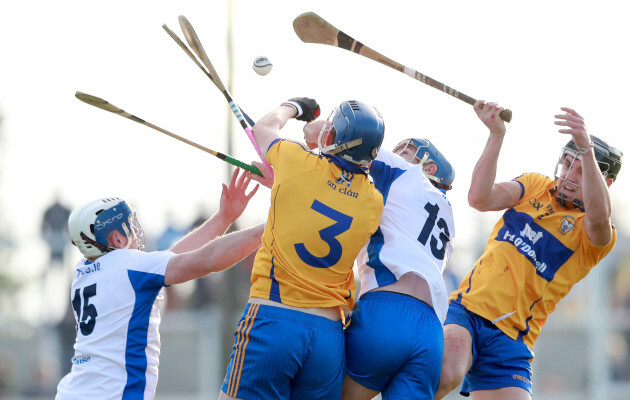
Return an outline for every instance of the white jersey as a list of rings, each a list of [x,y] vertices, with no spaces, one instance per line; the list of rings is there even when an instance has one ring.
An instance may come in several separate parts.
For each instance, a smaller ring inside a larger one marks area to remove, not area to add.
[[[159,325],[161,320],[159,306],[164,297],[164,276],[168,262],[174,254],[170,251],[152,252],[148,253],[137,250],[118,249],[104,255],[92,262],[83,259],[77,263],[71,288],[71,302],[77,323],[77,333],[71,372],[62,379],[58,385],[56,400],[73,400],[98,399],[102,400],[139,399],[154,399],[158,376],[158,362],[160,350]]]
[[[412,272],[423,278],[428,284],[434,309],[440,321],[444,322],[448,307],[448,295],[442,273],[452,256],[454,233],[454,225],[451,205],[442,191],[434,187],[424,174],[421,165],[412,164],[390,151],[381,149],[370,167],[370,173],[373,177],[376,188],[383,194],[385,204],[382,214],[379,228],[359,254],[357,261],[361,286],[359,297],[370,290],[395,283],[405,273]]]

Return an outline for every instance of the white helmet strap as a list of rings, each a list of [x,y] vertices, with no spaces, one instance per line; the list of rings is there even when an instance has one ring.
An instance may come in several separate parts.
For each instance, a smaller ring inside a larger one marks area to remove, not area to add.
[[[130,248],[131,244],[133,241],[133,236],[129,229],[128,228],[126,223],[123,223],[122,226],[123,229],[126,237],[127,239],[127,243],[124,249],[126,249]]]

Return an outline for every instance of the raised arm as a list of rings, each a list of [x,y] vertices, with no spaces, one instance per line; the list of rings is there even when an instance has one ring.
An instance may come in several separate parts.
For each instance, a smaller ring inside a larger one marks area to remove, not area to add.
[[[266,153],[271,143],[280,137],[279,132],[284,126],[289,119],[294,118],[307,122],[314,120],[320,115],[320,109],[318,103],[312,99],[304,97],[298,97],[289,99],[257,121],[253,128],[253,132],[256,140],[262,151]]]
[[[217,272],[229,268],[243,259],[259,247],[264,228],[264,223],[255,227],[231,233],[220,237],[216,239],[196,250],[175,255],[169,261],[165,275],[165,284],[169,285],[181,283],[205,276],[213,272]]]
[[[506,130],[505,124],[498,114],[504,109],[495,103],[486,103],[482,100],[478,100],[474,105],[474,109],[480,119],[488,128],[490,133],[483,151],[474,169],[468,196],[469,205],[480,211],[495,211],[505,209],[515,205],[520,196],[521,190],[519,184],[512,181],[495,183],[498,158],[502,145]]]
[[[562,107],[563,114],[557,114],[555,124],[566,127],[558,132],[565,134],[570,134],[576,146],[586,150],[581,156],[582,197],[585,211],[584,227],[589,238],[595,245],[605,245],[612,239],[611,214],[611,203],[608,188],[612,182],[612,178],[604,178],[597,164],[591,139],[588,133],[583,119],[577,112],[570,108]]]
[[[233,174],[228,185],[222,184],[222,191],[219,210],[210,218],[197,228],[178,241],[170,250],[178,254],[198,249],[210,241],[224,234],[232,223],[238,219],[251,199],[257,191],[259,186],[257,184],[248,194],[246,191],[251,180],[245,173],[239,174],[240,170],[236,169]]]

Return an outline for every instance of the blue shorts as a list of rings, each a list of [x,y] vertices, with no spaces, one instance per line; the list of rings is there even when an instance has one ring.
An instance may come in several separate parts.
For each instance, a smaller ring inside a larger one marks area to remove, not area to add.
[[[457,302],[451,301],[449,307],[445,324],[455,324],[466,328],[472,336],[472,346],[473,360],[472,365],[462,383],[461,394],[468,397],[471,391],[497,389],[507,387],[517,387],[527,390],[531,395],[532,391],[531,377],[532,373],[531,362],[534,357],[533,353],[522,340],[513,340],[489,321],[467,310],[464,306]]]
[[[245,399],[327,399],[340,398],[345,372],[344,339],[343,329],[341,321],[333,321],[324,317],[278,307],[250,303],[246,307],[235,332],[235,343],[222,387],[222,391],[230,396]]]
[[[423,302],[408,295],[383,291],[365,293],[358,302],[358,310],[353,312],[351,322],[346,331],[346,355],[347,373],[352,379],[365,387],[382,393],[384,399],[433,398],[439,384],[443,353],[444,341],[442,326],[432,307]]]

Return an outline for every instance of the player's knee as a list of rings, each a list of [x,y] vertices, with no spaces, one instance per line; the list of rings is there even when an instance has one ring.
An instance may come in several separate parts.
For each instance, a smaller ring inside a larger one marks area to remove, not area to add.
[[[441,372],[439,388],[435,398],[440,399],[444,397],[459,386],[463,380],[467,372],[467,365],[445,357],[443,361]]]
[[[463,372],[455,368],[448,368],[447,366],[443,365],[440,378],[440,382],[439,386],[438,393],[442,395],[441,397],[435,397],[437,398],[441,398],[452,391],[460,385],[465,375],[465,371]]]

